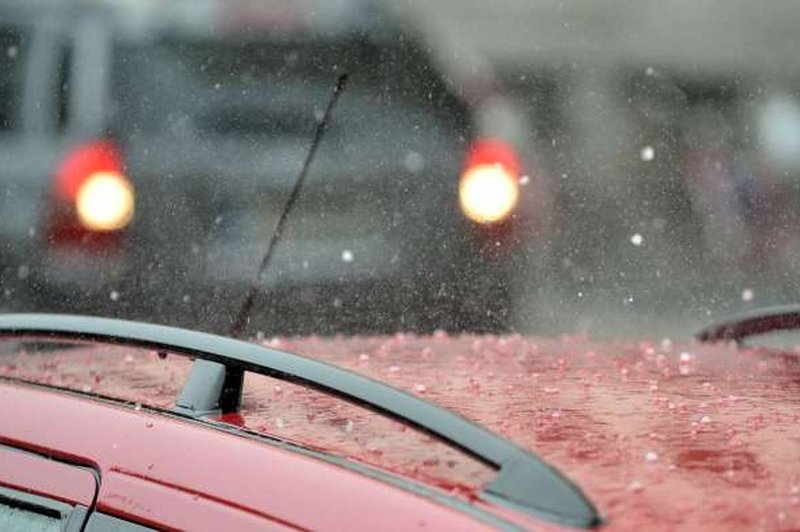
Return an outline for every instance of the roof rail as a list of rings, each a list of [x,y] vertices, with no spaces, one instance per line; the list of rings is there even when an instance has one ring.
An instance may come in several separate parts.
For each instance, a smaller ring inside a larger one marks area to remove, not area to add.
[[[704,328],[696,333],[695,337],[701,342],[708,343],[723,341],[734,341],[739,344],[748,337],[775,332],[800,329],[800,304],[779,306],[767,307],[731,316]]]
[[[247,342],[195,331],[139,322],[84,316],[53,314],[0,314],[0,337],[34,336],[73,341],[91,341],[132,346],[196,357],[196,364],[178,400],[178,410],[201,417],[215,408],[237,409],[241,396],[242,373],[248,371],[303,385],[338,397],[421,430],[499,470],[498,475],[479,495],[487,500],[560,524],[591,529],[602,523],[599,513],[583,492],[555,469],[531,453],[452,412],[374,380],[322,362]]]

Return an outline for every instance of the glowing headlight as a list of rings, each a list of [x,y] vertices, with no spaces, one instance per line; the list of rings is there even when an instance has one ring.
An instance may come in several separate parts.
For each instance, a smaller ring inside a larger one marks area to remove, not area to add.
[[[516,178],[500,164],[487,164],[469,168],[462,176],[459,187],[459,200],[462,211],[470,219],[479,223],[491,223],[498,222],[509,216],[516,206],[519,198],[519,187]]]
[[[89,230],[107,232],[122,229],[130,222],[134,212],[134,192],[131,183],[121,174],[114,172],[98,172],[90,176],[81,184],[76,197],[77,214],[82,225]]]

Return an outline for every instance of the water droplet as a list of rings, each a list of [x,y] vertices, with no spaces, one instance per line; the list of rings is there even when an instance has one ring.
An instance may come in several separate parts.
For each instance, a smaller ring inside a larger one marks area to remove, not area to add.
[[[13,60],[17,58],[19,52],[19,48],[17,46],[13,45],[7,48],[6,54],[8,58]]]
[[[109,298],[113,301],[117,302],[120,298],[120,294],[118,291],[114,290],[112,290],[109,294]]]
[[[285,426],[285,422],[282,418],[278,417],[275,420],[275,426],[279,429],[283,429]]]
[[[528,185],[530,182],[530,177],[527,175],[522,175],[519,180],[519,184],[522,186]]]
[[[630,239],[631,244],[635,246],[641,246],[643,243],[643,238],[641,234],[637,233],[633,235],[632,235]]]
[[[649,66],[645,68],[645,74],[648,76],[653,76],[655,73],[655,69],[651,66]]]
[[[752,289],[748,288],[747,288],[742,291],[742,295],[741,296],[742,300],[747,302],[752,301],[754,297],[754,293]]]
[[[348,250],[344,250],[341,255],[341,258],[343,262],[349,263],[353,261],[353,255],[352,251]]]
[[[640,152],[640,156],[641,160],[645,162],[649,162],[653,160],[655,155],[654,147],[650,146],[644,146]]]
[[[646,462],[650,463],[654,463],[658,460],[658,456],[657,452],[653,451],[647,451],[649,452],[645,453],[645,458]]]
[[[417,384],[414,386],[414,390],[418,393],[422,394],[426,392],[427,390],[426,386],[423,384]]]
[[[141,411],[142,407],[141,403],[136,402],[134,406],[134,410],[139,411]]]
[[[413,151],[409,151],[405,156],[403,160],[403,164],[407,171],[414,174],[418,173],[424,169],[425,165],[425,161],[421,154],[417,152]]]
[[[389,371],[393,373],[396,373],[400,371],[401,369],[400,367],[396,365],[393,365],[389,367]]]
[[[630,482],[627,488],[628,491],[632,493],[638,493],[644,490],[644,486],[640,481],[636,480],[635,480],[631,482]]]

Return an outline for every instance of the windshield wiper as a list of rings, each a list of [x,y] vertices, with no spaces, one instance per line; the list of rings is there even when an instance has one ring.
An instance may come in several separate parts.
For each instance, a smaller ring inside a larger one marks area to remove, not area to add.
[[[698,341],[706,343],[711,343],[723,341],[734,341],[740,344],[743,340],[752,336],[774,332],[800,329],[800,304],[762,308],[731,316],[698,331],[695,336]]]

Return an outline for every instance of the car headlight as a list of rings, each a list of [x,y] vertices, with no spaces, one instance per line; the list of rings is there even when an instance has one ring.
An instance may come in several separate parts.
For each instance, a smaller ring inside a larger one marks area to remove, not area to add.
[[[513,211],[519,201],[519,185],[515,175],[510,172],[501,164],[484,164],[468,168],[462,175],[459,186],[459,201],[462,212],[472,221],[487,224],[499,222],[508,217]]]
[[[134,193],[133,186],[122,174],[115,172],[98,172],[89,176],[80,186],[75,199],[78,217],[81,223],[86,229],[103,232],[109,232],[124,228],[132,219],[134,212]]]

